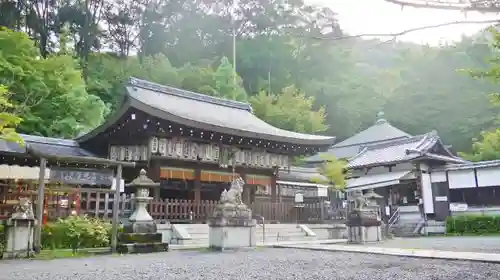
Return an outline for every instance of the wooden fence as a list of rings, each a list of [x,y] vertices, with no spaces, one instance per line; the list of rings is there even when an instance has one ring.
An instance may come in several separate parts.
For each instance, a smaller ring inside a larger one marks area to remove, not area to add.
[[[111,219],[113,205],[115,201],[113,192],[109,190],[80,189],[79,192],[63,193],[51,191],[46,196],[45,203],[49,221],[65,217],[74,212],[104,219]],[[257,201],[250,205],[254,216],[261,216],[268,222],[295,223],[293,222],[312,223],[321,222],[332,218],[332,208],[325,208],[322,202],[306,203],[299,208],[292,202],[279,202]],[[204,223],[209,218],[218,202],[205,200],[197,202],[192,200],[170,199],[153,199],[148,206],[148,211],[155,220],[167,220],[174,223]],[[133,194],[122,194],[118,200],[121,219],[129,216],[135,207]],[[12,209],[4,206],[17,199],[18,193],[7,195],[0,199],[0,211],[0,215],[6,216]],[[29,197],[34,203],[34,210],[36,211],[37,192],[26,192],[19,195]],[[333,210],[335,218],[342,218],[343,214],[342,209]]]

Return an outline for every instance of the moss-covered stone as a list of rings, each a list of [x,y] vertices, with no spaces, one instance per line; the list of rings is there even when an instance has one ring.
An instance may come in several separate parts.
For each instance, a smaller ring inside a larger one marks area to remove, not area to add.
[[[122,243],[140,243],[138,244],[145,243],[152,243],[161,242],[162,240],[162,234],[160,233],[122,233],[119,239],[121,244]]]
[[[161,252],[165,252],[169,250],[169,245],[166,243],[146,243],[142,244],[118,244],[117,249],[118,253],[124,254],[131,253],[148,253]]]

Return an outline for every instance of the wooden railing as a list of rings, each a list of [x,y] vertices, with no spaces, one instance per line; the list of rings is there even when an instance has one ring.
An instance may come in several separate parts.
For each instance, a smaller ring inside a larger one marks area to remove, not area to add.
[[[63,193],[52,191],[46,194],[45,199],[48,221],[66,217],[75,211],[80,215],[84,214],[93,217],[112,219],[112,208],[115,201],[113,192],[109,190],[81,189],[77,192]],[[331,219],[331,208],[324,208],[323,202],[307,203],[298,208],[293,202],[274,202],[258,200],[250,205],[254,216],[263,216],[267,222],[293,223],[297,222],[306,223],[315,223]],[[176,199],[153,199],[148,206],[148,211],[155,220],[167,220],[173,223],[204,223],[209,218],[218,202],[205,200],[199,201]],[[135,206],[132,194],[123,194],[118,198],[120,217],[125,218],[132,212]],[[12,209],[13,204],[18,198],[18,193],[9,193],[0,199],[0,215],[7,216]],[[34,210],[36,209],[37,193],[32,191],[19,194],[23,197],[29,197],[34,203]],[[343,214],[340,209],[334,211],[340,218]]]

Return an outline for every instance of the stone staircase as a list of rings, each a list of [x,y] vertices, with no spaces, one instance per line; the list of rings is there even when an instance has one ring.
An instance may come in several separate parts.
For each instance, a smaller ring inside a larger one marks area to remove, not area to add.
[[[266,224],[264,228],[260,223],[256,227],[256,236],[258,244],[280,242],[306,241],[318,239],[315,233],[309,229],[306,225],[288,224]],[[201,247],[208,246],[209,228],[207,224],[172,224],[172,235],[171,244],[176,244],[190,246],[199,246]],[[326,234],[322,234],[321,239],[328,239]]]
[[[313,232],[309,230],[309,236],[306,229],[296,224],[266,224],[264,229],[260,224],[256,227],[257,243],[267,243],[289,241],[302,241],[315,240],[316,236]]]
[[[418,226],[423,227],[423,220],[418,206],[399,206],[399,218],[395,224],[391,226],[390,233],[397,237],[416,237],[422,235],[418,229],[417,230]]]

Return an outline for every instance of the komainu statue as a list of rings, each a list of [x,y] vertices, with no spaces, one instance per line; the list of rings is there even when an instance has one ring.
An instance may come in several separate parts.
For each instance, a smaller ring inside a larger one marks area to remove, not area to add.
[[[354,201],[354,209],[363,209],[364,207],[368,206],[368,202],[366,198],[363,194],[361,190],[355,190],[352,195],[352,201]]]
[[[243,179],[240,177],[236,177],[232,182],[229,191],[225,190],[222,193],[220,199],[220,203],[224,203],[222,204],[228,203],[238,205],[243,204],[242,197],[243,187],[245,183]]]
[[[242,199],[242,195],[243,189],[245,182],[241,177],[237,177],[232,181],[231,186],[229,190],[224,190],[221,195],[220,199],[219,204],[215,206],[213,217],[238,218],[242,218],[247,220],[251,218],[251,210],[248,206],[243,203]]]
[[[11,219],[34,219],[34,215],[31,201],[27,198],[26,197],[23,197],[19,198],[19,204],[14,207],[14,210],[11,216]]]

